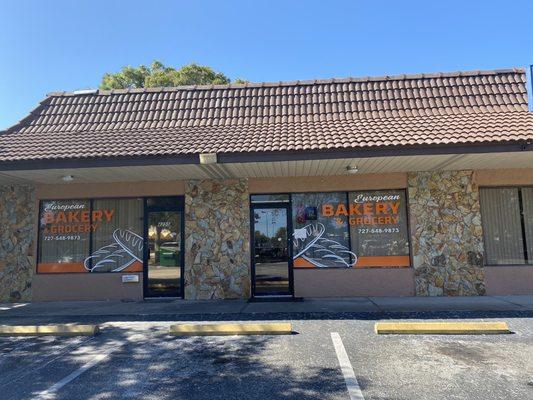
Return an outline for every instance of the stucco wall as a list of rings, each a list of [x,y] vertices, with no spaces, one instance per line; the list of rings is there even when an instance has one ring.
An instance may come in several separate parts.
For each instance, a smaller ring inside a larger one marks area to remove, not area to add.
[[[143,274],[101,273],[78,273],[74,274],[36,274],[33,278],[33,286],[32,301],[84,301],[107,300],[134,300],[139,301],[143,299]],[[122,283],[122,275],[137,275],[139,278],[139,282]]]
[[[250,294],[250,252],[249,201],[248,180],[192,180],[187,183],[185,197],[185,299],[193,299],[249,298]]]
[[[318,269],[314,270],[298,269],[294,270],[294,286],[295,296],[300,297],[342,297],[365,296],[414,296],[414,277],[412,268],[366,268],[364,269]]]
[[[287,193],[310,192],[314,191],[318,192],[323,191],[327,192],[336,191],[367,190],[394,189],[399,189],[407,187],[407,173],[384,173],[380,174],[362,174],[348,175],[326,176],[292,177],[262,178],[249,178],[249,189],[251,194],[270,193]]]
[[[30,301],[32,294],[32,279],[34,268],[35,240],[35,224],[36,220],[35,205],[35,191],[33,187],[12,185],[10,186],[0,186],[0,301]]]
[[[93,198],[120,197],[167,196],[172,196],[183,195],[185,185],[184,181],[143,181],[139,182],[92,183],[73,183],[49,185],[41,185],[37,186],[37,192],[36,196],[38,200],[43,199],[70,199]]]
[[[412,257],[415,276],[415,285],[416,295],[425,296],[457,295],[462,296],[485,294],[485,277],[483,265],[483,243],[478,186],[473,182],[473,171],[411,172],[408,177],[409,205],[411,235]]]
[[[491,266],[485,268],[486,282],[486,295],[533,295],[533,265],[521,265],[519,266]]]

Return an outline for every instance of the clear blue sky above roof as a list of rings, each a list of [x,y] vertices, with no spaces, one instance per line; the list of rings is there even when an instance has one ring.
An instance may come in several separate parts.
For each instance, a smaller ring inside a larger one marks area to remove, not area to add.
[[[233,78],[241,77],[255,82],[322,78],[483,69],[494,69],[525,65],[533,61],[533,42],[530,36],[530,21],[533,14],[533,1],[518,0],[507,6],[496,0],[449,1],[443,2],[411,1],[347,1],[160,1],[150,4],[144,1],[111,1],[89,0],[44,2],[40,1],[3,0],[0,5],[0,129],[8,127],[27,115],[48,92],[83,89],[97,87],[103,73],[118,70],[125,65],[149,64],[154,58],[176,67],[192,62],[209,65]]]

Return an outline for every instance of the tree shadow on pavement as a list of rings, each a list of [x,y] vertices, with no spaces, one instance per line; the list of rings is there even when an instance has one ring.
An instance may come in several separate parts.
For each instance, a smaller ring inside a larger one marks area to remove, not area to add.
[[[100,335],[90,342],[89,351],[95,354],[110,351],[109,358],[89,369],[63,388],[57,394],[57,399],[155,399],[159,400],[176,399],[210,400],[217,399],[302,399],[317,400],[346,398],[346,388],[340,370],[319,360],[309,359],[313,355],[301,351],[293,340],[300,335],[276,336],[243,336],[178,338],[170,336],[160,327],[147,326],[135,328],[133,323],[130,327],[116,326],[104,327]],[[79,356],[75,350],[59,359],[63,376],[80,367]],[[46,369],[32,372],[33,379],[40,380],[40,374],[46,375]],[[48,365],[48,370],[54,370],[54,365]],[[56,381],[64,377],[55,375]],[[32,391],[33,397],[39,391]],[[296,355],[298,359],[289,359]]]

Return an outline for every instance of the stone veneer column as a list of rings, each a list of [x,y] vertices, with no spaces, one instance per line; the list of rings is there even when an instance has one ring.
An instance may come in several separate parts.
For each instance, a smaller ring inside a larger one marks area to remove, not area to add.
[[[410,222],[416,296],[452,296],[481,295],[485,294],[482,231],[478,188],[473,181],[473,171],[410,172],[408,178]]]
[[[185,194],[185,299],[207,299],[248,298],[250,294],[250,226],[248,180],[194,180],[188,181]]]
[[[0,302],[7,301],[15,302],[31,300],[31,282],[34,270],[35,226],[35,206],[34,189],[28,186],[11,185],[7,186],[0,186]]]

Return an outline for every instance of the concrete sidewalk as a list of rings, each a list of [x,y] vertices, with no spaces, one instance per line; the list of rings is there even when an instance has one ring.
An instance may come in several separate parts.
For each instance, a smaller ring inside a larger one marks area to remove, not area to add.
[[[56,319],[71,320],[77,318],[86,320],[95,318],[135,320],[185,318],[189,316],[203,316],[207,319],[222,316],[238,319],[255,318],[270,314],[283,314],[289,317],[294,314],[371,314],[420,313],[475,312],[479,313],[486,312],[533,313],[533,296],[485,296],[483,297],[368,297],[329,299],[307,298],[301,301],[261,302],[248,302],[244,300],[216,300],[200,301],[178,300],[150,300],[139,302],[103,301],[51,302],[32,303],[0,304],[0,324],[13,319]]]

